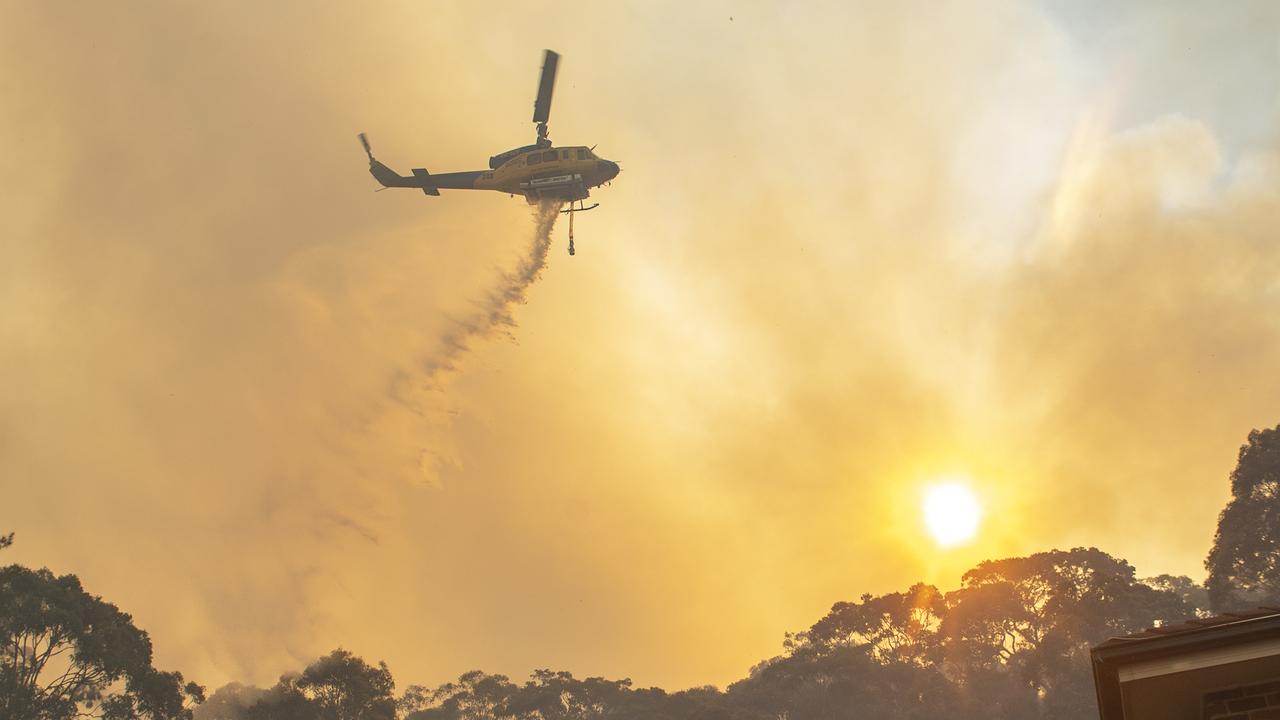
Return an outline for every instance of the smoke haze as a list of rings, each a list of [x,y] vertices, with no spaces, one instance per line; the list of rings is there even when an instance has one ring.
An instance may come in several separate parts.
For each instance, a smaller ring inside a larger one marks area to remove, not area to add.
[[[1088,543],[1131,560],[1142,575],[1201,572],[1236,450],[1251,428],[1280,423],[1280,12],[1273,3],[1187,4],[930,3],[852,7],[847,4],[565,4],[550,15],[535,7],[392,3],[375,6],[143,3],[124,5],[5,4],[0,14],[0,129],[8,140],[0,177],[0,529],[17,531],[12,561],[74,573],[152,633],[158,663],[214,687],[231,680],[264,685],[337,645],[388,662],[401,682],[436,683],[474,667],[521,676],[538,666],[677,687],[729,681],[837,600],[926,580],[949,586],[976,560]],[[355,133],[368,130],[379,158],[398,169],[467,170],[534,137],[527,118],[543,47],[563,53],[550,130],[556,143],[594,145],[626,170],[577,226],[579,252],[542,276],[555,215],[543,207],[532,243],[526,204],[495,194],[374,192]],[[921,485],[948,472],[970,474],[988,513],[977,543],[941,553],[923,539],[917,513]]]

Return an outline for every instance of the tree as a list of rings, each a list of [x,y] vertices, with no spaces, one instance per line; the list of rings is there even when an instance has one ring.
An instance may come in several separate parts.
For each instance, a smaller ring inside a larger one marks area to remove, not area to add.
[[[920,718],[957,717],[953,688],[937,667],[897,661],[882,662],[873,658],[865,645],[838,645],[826,647],[806,645],[797,648],[789,655],[756,665],[748,678],[730,685],[728,692],[729,707],[738,718],[806,720],[857,720],[861,718]]]
[[[1225,612],[1253,606],[1280,603],[1280,425],[1275,428],[1250,431],[1247,444],[1240,448],[1237,465],[1230,477],[1232,497],[1220,515],[1214,543],[1205,562],[1209,575],[1206,583],[1213,612]]]
[[[933,647],[932,640],[945,610],[944,597],[935,586],[918,583],[903,593],[893,593],[877,597],[865,593],[858,603],[838,602],[827,615],[805,632],[788,639],[788,647],[795,648],[805,644],[820,648],[862,647],[875,659],[882,662],[903,662],[921,665],[927,664]]]
[[[242,720],[245,716],[248,707],[262,699],[269,691],[237,682],[232,682],[214,691],[195,711],[193,720]]]
[[[1195,616],[1202,617],[1210,614],[1209,605],[1209,597],[1206,588],[1185,575],[1176,576],[1168,574],[1163,574],[1143,579],[1142,583],[1156,590],[1164,592],[1170,592],[1181,598],[1187,606],[1193,610]]]
[[[344,649],[339,648],[312,663],[299,675],[286,675],[260,699],[248,707],[244,714],[249,720],[395,720],[394,680],[384,661],[373,667]]]
[[[32,570],[15,564],[0,569],[0,717],[27,720],[61,720],[95,714],[107,720],[138,718],[149,720],[191,719],[191,706],[203,700],[203,688],[193,683],[184,683],[181,673],[159,671],[152,667],[152,647],[148,634],[133,625],[131,617],[112,604],[86,592],[75,575],[54,576],[48,569]]]
[[[1197,586],[1187,578],[1163,576],[1148,583],[1138,580],[1131,564],[1091,547],[983,562],[964,575],[962,587],[944,595],[931,585],[917,584],[905,591],[834,604],[830,612],[806,631],[786,637],[787,655],[756,665],[749,678],[729,687],[730,707],[771,718],[907,717],[997,718],[1068,718],[1089,716],[1095,707],[1088,649],[1106,638],[1194,615]]]
[[[1076,548],[1069,551],[1054,550],[1016,558],[984,562],[964,575],[962,588],[947,595],[948,610],[941,627],[949,667],[958,678],[973,673],[999,673],[1002,666],[1038,698],[1041,717],[1080,717],[1093,713],[1094,699],[1088,649],[1109,637],[1127,634],[1159,623],[1180,620],[1195,615],[1195,608],[1177,591],[1152,587],[1138,580],[1132,565],[1095,548]]]
[[[630,692],[630,679],[611,681],[596,677],[579,680],[569,672],[541,669],[535,671],[530,680],[507,702],[507,711],[517,717],[535,717],[541,720],[586,720],[603,717],[611,710],[620,706],[623,698]]]
[[[431,691],[419,686],[410,687],[400,702],[401,709],[409,720],[487,720],[511,716],[507,708],[518,689],[505,675],[490,675],[477,670],[462,674],[457,682],[446,683]]]

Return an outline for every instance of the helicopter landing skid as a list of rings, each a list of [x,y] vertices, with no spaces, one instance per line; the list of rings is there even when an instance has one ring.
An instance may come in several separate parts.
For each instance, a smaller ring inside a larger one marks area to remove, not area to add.
[[[560,212],[563,214],[569,214],[579,212],[583,212],[594,209],[600,206],[600,203],[596,203],[591,206],[587,207],[572,208],[568,210],[561,210]]]

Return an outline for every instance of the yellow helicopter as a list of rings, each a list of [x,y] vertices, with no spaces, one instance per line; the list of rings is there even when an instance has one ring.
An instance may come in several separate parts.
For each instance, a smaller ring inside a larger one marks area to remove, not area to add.
[[[548,137],[548,121],[559,57],[554,51],[546,50],[532,120],[536,125],[537,137],[535,143],[506,151],[489,158],[489,170],[431,174],[423,168],[413,168],[410,176],[402,176],[373,157],[366,134],[360,132],[359,137],[370,162],[370,173],[384,188],[419,188],[427,195],[438,196],[441,189],[491,190],[525,197],[531,205],[545,199],[567,202],[570,209],[560,211],[570,215],[568,254],[574,255],[573,230],[573,213],[594,209],[600,205],[584,206],[590,189],[610,182],[620,171],[619,164],[596,156],[592,147],[578,146],[554,147]]]

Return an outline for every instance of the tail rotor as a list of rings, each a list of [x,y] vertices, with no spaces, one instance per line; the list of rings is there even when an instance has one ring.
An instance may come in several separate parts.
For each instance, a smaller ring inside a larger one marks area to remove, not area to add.
[[[369,160],[369,168],[371,175],[383,186],[376,191],[392,187],[414,187],[421,188],[426,195],[439,195],[438,189],[430,181],[425,170],[415,169],[413,178],[402,176],[375,158],[372,153],[370,144],[365,133],[361,132],[358,136],[362,146]]]
[[[358,136],[362,146],[369,159],[371,166],[375,161],[371,151],[371,147],[369,142],[365,133],[361,132]]]

